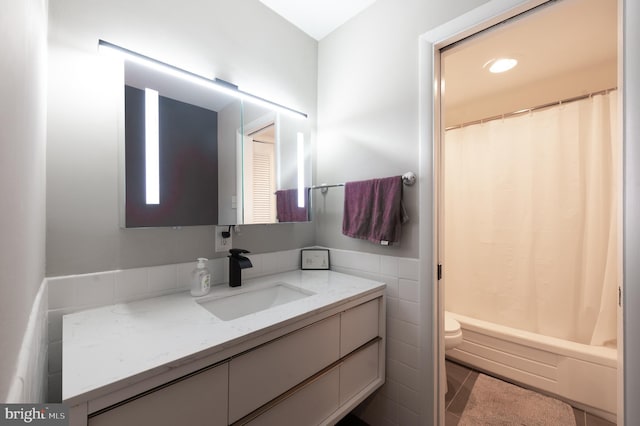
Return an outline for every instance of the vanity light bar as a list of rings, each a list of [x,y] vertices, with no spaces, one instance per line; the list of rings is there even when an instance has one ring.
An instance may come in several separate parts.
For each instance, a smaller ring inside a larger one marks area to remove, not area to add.
[[[157,91],[146,87],[145,92],[145,177],[146,205],[156,205],[160,204],[159,162],[159,95]]]
[[[304,177],[305,173],[304,166],[305,161],[304,142],[304,135],[302,132],[298,132],[297,135],[297,198],[297,204],[299,208],[305,208],[305,196]]]
[[[106,51],[117,54],[129,60],[162,72],[169,75],[197,84],[203,87],[223,93],[245,101],[277,110],[293,116],[307,118],[307,114],[238,89],[235,85],[216,79],[210,79],[180,68],[152,58],[103,40],[99,38],[98,47],[100,51]]]

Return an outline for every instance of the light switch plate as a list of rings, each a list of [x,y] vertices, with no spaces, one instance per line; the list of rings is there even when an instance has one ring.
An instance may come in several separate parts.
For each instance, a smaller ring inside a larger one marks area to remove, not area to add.
[[[233,228],[229,237],[229,238],[222,238],[222,232],[227,232],[230,228],[227,226],[215,226],[215,252],[226,252],[232,248],[232,244]]]

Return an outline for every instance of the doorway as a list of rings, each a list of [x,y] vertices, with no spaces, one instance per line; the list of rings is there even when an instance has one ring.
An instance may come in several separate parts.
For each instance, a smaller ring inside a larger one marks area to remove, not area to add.
[[[443,93],[440,86],[434,82],[440,81],[441,50],[477,33],[515,17],[546,2],[540,1],[493,1],[423,36],[421,48],[421,68],[423,72],[421,76],[421,117],[434,117],[433,121],[427,119],[422,122],[421,131],[421,144],[423,165],[422,172],[433,175],[432,188],[424,188],[421,195],[434,201],[434,212],[421,212],[421,223],[435,223],[431,230],[421,230],[421,250],[423,261],[421,274],[424,281],[438,283],[436,274],[439,257],[440,238],[442,234],[437,216],[442,214],[443,205],[439,188],[443,185],[440,181],[442,164],[438,161],[442,158],[440,138],[446,126],[439,107],[443,100]],[[442,286],[444,280],[435,286],[431,301],[434,307],[434,320],[436,327],[433,331],[433,340],[439,352],[434,364],[433,379],[440,377],[444,357],[442,336],[440,332],[444,306]],[[438,408],[434,419],[443,422],[443,398],[439,383],[432,395]],[[622,356],[619,356],[619,369],[620,374],[619,385],[622,386]],[[618,412],[622,413],[623,398],[618,398]],[[425,321],[432,320],[426,312]],[[423,338],[428,340],[428,333],[424,333]],[[556,6],[555,2],[548,7],[552,8]],[[439,241],[432,246],[430,241]],[[534,103],[527,106],[538,106]],[[431,303],[426,299],[425,304]],[[618,393],[622,394],[620,387]]]
[[[276,175],[277,171],[276,156],[276,122],[271,122],[251,132],[244,136],[243,147],[243,186],[244,197],[243,201],[244,211],[243,223],[247,224],[270,223],[276,222]]]
[[[615,2],[598,0],[563,0],[543,5],[441,50],[441,81],[446,85],[441,103],[444,131],[441,141],[441,202],[439,259],[442,266],[445,316],[460,322],[464,342],[446,353],[448,358],[533,389],[551,394],[593,414],[611,420],[616,420],[617,298],[621,262],[619,233],[621,173],[617,83],[617,14]]]

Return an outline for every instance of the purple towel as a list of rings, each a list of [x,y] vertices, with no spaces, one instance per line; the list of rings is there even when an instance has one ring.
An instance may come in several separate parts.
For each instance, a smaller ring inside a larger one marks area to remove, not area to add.
[[[343,234],[354,238],[365,239],[375,243],[386,245],[399,242],[401,230],[401,224],[408,220],[402,202],[402,176],[345,183],[343,226]]]
[[[297,189],[280,190],[276,191],[276,200],[277,218],[279,222],[303,222],[308,221],[308,191],[305,187],[305,208],[298,208],[298,193]]]

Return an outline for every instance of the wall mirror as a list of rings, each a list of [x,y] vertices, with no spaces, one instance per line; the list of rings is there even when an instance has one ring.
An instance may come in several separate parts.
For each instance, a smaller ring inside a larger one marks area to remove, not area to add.
[[[100,40],[100,46],[107,45],[150,61],[152,66],[136,59],[130,60],[124,54],[124,114],[120,169],[122,185],[121,224],[126,228],[248,224],[309,221],[308,189],[311,185],[310,126],[304,115],[238,90],[235,86],[229,86],[228,93],[212,90],[201,82],[212,81],[187,73],[184,79],[182,70]]]
[[[238,167],[242,172],[241,206],[238,211],[238,222],[246,224],[296,222],[308,221],[310,216],[309,191],[311,184],[311,163],[310,132],[308,128],[308,121],[258,105],[245,103],[243,110],[243,126],[241,138],[242,155],[238,157]]]
[[[218,224],[221,218],[234,216],[220,209],[224,207],[219,201],[220,196],[228,191],[223,186],[235,187],[235,131],[241,124],[241,102],[231,96],[203,89],[177,78],[169,78],[163,73],[129,61],[125,61],[124,156],[124,190],[124,223],[126,227],[150,227],[207,225]],[[157,129],[156,135],[150,127]]]

